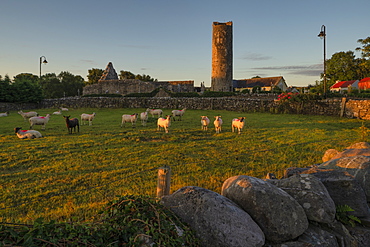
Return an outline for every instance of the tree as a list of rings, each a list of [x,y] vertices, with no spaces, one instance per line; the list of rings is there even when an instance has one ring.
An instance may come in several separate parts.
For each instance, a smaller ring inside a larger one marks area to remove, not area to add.
[[[361,51],[361,54],[363,58],[370,58],[370,37],[368,37],[364,39],[358,39],[358,43],[362,44],[362,47],[358,47],[357,46],[356,51]]]
[[[0,102],[12,102],[12,95],[11,91],[12,89],[11,85],[11,81],[8,75],[7,74],[3,80],[1,76],[0,77]]]
[[[121,70],[119,76],[120,80],[129,79],[135,79],[135,76],[132,72],[128,71]]]
[[[42,90],[40,85],[38,76],[32,74],[26,73],[22,73],[15,76],[12,85],[11,83],[11,88],[10,95],[12,95],[12,101],[15,102],[27,103],[28,102],[35,103],[41,101],[43,98]]]
[[[121,70],[119,76],[120,80],[129,79],[135,79],[143,81],[157,81],[157,79],[152,78],[148,75],[143,74],[141,75],[139,74],[135,75],[131,72],[129,71],[125,71]]]
[[[368,37],[364,39],[359,39],[357,42],[363,45],[361,46],[363,47],[358,47],[357,46],[356,51],[361,51],[362,61],[360,64],[360,71],[362,75],[363,78],[368,77],[370,76],[370,37]]]
[[[95,68],[88,70],[88,76],[87,74],[88,81],[86,83],[87,85],[96,84],[103,74],[104,70]]]
[[[49,73],[47,74],[42,76],[42,79],[40,83],[43,90],[44,97],[47,98],[59,98],[63,97],[63,89],[59,79],[56,75],[55,73]]]
[[[359,69],[359,65],[362,63],[361,59],[356,59],[353,51],[349,51],[345,52],[344,51],[333,54],[331,58],[326,61],[326,70],[328,86],[329,87],[337,81],[346,81],[353,80],[362,79]]]
[[[76,76],[67,71],[63,71],[57,76],[60,81],[61,85],[61,87],[63,90],[63,95],[64,97],[75,96],[81,94],[83,89],[84,83],[84,79],[80,76],[78,75]]]

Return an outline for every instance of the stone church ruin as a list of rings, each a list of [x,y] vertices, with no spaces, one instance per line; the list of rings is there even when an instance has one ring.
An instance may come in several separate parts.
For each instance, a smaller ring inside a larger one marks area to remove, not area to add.
[[[171,92],[178,93],[193,92],[195,91],[194,84],[194,80],[184,81],[143,81],[136,79],[126,79],[120,80],[113,66],[112,62],[109,62],[98,83],[86,86],[83,89],[83,95],[100,94],[118,94],[125,95],[133,93],[149,93],[153,91],[158,88],[162,88]]]

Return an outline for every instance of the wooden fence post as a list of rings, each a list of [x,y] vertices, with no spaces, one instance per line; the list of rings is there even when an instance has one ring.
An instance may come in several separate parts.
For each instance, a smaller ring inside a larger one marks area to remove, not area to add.
[[[346,103],[346,99],[347,98],[343,97],[341,102],[341,106],[340,117],[343,117],[345,110]]]
[[[169,195],[170,191],[171,173],[171,169],[168,167],[162,167],[158,169],[158,175],[157,194],[157,198],[161,198],[166,195]]]

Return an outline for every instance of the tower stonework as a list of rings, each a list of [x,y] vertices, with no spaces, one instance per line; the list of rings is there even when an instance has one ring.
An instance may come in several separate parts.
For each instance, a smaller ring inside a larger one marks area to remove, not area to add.
[[[212,64],[211,87],[211,91],[218,91],[229,92],[233,91],[233,82],[232,84],[233,76],[233,46],[232,21],[224,23],[213,22],[212,47]]]

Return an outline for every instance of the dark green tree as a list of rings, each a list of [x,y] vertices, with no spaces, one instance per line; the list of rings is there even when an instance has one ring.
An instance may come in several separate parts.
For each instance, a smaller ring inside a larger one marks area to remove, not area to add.
[[[368,77],[370,77],[370,37],[368,37],[364,39],[358,39],[360,40],[356,41],[362,45],[362,47],[358,47],[357,46],[356,51],[361,51],[362,61],[360,65],[360,73],[361,73],[363,78]]]
[[[43,90],[44,97],[47,98],[59,98],[63,97],[64,89],[63,91],[62,85],[59,79],[56,75],[55,73],[49,73],[47,74],[42,76],[41,81],[40,83]]]
[[[143,75],[138,74],[136,75],[129,71],[125,71],[121,70],[119,76],[120,80],[129,79],[135,79],[143,81],[157,81],[157,79],[152,78],[148,75],[142,74]]]
[[[11,94],[13,98],[13,102],[19,102],[24,103],[28,102],[35,103],[41,101],[43,98],[42,89],[39,83],[39,79],[38,76],[32,74],[26,73],[22,73],[15,76],[12,84],[11,85],[12,89],[11,90]]]
[[[11,91],[12,90],[11,81],[8,75],[5,75],[4,80],[0,75],[0,102],[12,102],[13,98]]]
[[[129,79],[135,79],[135,76],[132,72],[128,71],[121,70],[119,76],[120,80]]]
[[[65,97],[81,95],[82,93],[83,88],[84,84],[84,79],[80,76],[78,75],[76,76],[67,71],[63,71],[57,76],[60,81],[61,85],[62,90],[63,88],[63,97]]]
[[[331,58],[326,61],[327,86],[328,88],[332,85],[338,81],[344,81],[362,79],[361,73],[360,72],[359,67],[363,59],[356,58],[354,52],[352,51],[343,52],[344,51],[333,54]]]
[[[98,83],[98,81],[101,77],[104,71],[105,70],[94,68],[89,70],[88,71],[88,76],[87,74],[88,81],[84,83],[86,83],[86,85],[88,85],[94,84]]]

